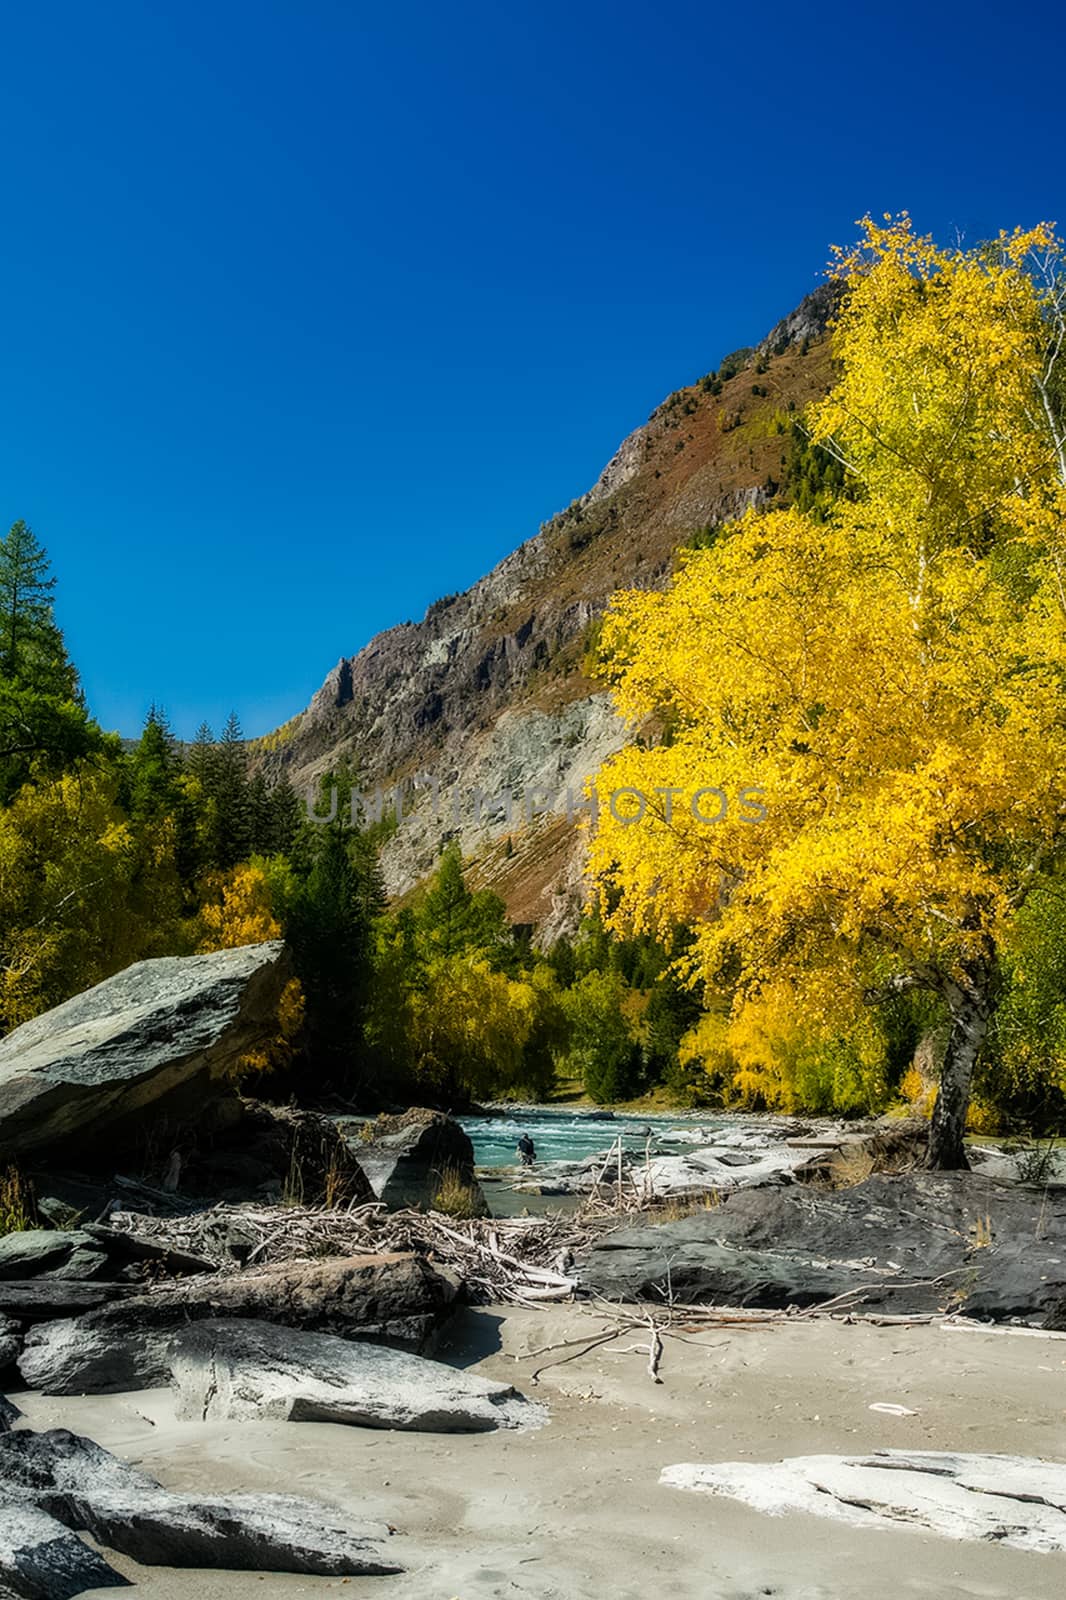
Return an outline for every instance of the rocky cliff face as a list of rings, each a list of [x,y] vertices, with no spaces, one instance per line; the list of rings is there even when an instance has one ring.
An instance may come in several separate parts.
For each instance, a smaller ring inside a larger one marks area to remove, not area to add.
[[[834,297],[829,287],[816,290],[726,377],[713,375],[672,395],[622,445],[591,488],[465,593],[437,601],[421,620],[386,631],[337,664],[306,710],[256,747],[267,774],[287,773],[302,794],[344,757],[363,774],[365,792],[402,786],[404,817],[383,850],[388,889],[401,895],[431,871],[444,839],[457,836],[478,877],[504,896],[514,921],[536,923],[546,939],[573,923],[581,901],[581,831],[567,815],[567,790],[579,802],[584,784],[627,737],[605,691],[586,676],[585,659],[594,623],[618,588],[659,586],[669,575],[677,548],[699,531],[779,494],[793,414],[828,387],[830,364],[825,332]],[[488,801],[495,796],[512,796],[512,818]]]

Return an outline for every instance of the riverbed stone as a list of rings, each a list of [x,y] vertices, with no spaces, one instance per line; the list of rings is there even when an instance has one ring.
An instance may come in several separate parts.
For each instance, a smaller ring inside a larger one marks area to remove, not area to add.
[[[70,1600],[86,1591],[126,1585],[128,1581],[62,1523],[32,1504],[8,1501],[0,1489],[0,1595],[8,1594],[20,1600]]]
[[[488,1208],[475,1175],[474,1152],[471,1140],[458,1122],[443,1113],[423,1108],[414,1108],[397,1116],[383,1117],[366,1126],[371,1137],[358,1136],[352,1146],[377,1198],[391,1209],[434,1209],[442,1183],[451,1176],[468,1191],[475,1214],[487,1214]]]
[[[266,1420],[335,1422],[365,1427],[427,1432],[482,1432],[536,1425],[546,1419],[541,1408],[521,1398],[511,1385],[492,1381],[407,1352],[241,1319],[196,1323],[177,1333],[171,1358],[172,1379],[178,1394],[178,1416],[187,1420]]]
[[[20,1279],[42,1276],[65,1278],[81,1281],[90,1280],[108,1267],[108,1257],[88,1233],[81,1230],[63,1230],[29,1229],[0,1236],[0,1279]]]

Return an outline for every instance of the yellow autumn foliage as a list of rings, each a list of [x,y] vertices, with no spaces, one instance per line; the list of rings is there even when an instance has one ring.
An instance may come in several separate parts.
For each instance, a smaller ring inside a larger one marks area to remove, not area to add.
[[[849,291],[833,337],[842,378],[811,419],[812,435],[845,461],[858,493],[823,525],[794,510],[749,513],[710,549],[688,553],[666,591],[618,594],[604,622],[602,645],[617,707],[635,728],[661,718],[670,742],[626,747],[598,775],[599,793],[631,786],[650,800],[639,824],[602,809],[589,854],[615,929],[661,930],[683,922],[696,926],[690,968],[710,982],[737,971],[736,1002],[721,1043],[737,1062],[735,1085],[781,1104],[787,1092],[774,1084],[788,1030],[800,1054],[855,1029],[869,995],[881,984],[929,989],[957,1022],[947,1054],[957,1065],[950,1107],[956,1118],[994,998],[997,955],[1030,888],[1066,848],[1066,450],[1049,385],[1061,251],[1050,228],[1004,236],[993,250],[942,250],[916,235],[906,218],[866,226],[860,246],[838,260]],[[729,797],[725,819],[710,825],[694,816],[687,797],[709,785]],[[761,788],[766,820],[747,818],[737,796]]]
[[[144,838],[137,839],[119,805],[113,777],[89,767],[24,787],[0,813],[0,1031],[6,1031],[71,995],[98,982],[143,956],[163,953],[180,943],[181,892],[174,861],[174,828],[169,819]]]
[[[201,935],[198,948],[203,951],[216,951],[281,938],[281,926],[272,908],[270,879],[263,863],[253,860],[235,867],[230,872],[211,874],[205,885],[205,901],[199,912]]]
[[[204,901],[196,918],[200,934],[198,949],[205,952],[243,946],[282,938],[282,928],[273,904],[279,876],[285,876],[288,869],[276,861],[254,858],[224,873],[210,874],[204,885]],[[293,977],[285,986],[279,1002],[275,1037],[259,1049],[244,1053],[236,1068],[238,1076],[261,1074],[282,1070],[291,1063],[305,1015],[305,996],[299,980]]]

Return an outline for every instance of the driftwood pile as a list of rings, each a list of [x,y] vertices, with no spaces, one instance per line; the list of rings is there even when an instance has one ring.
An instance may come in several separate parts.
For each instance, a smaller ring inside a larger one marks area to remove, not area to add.
[[[109,1220],[111,1229],[137,1243],[196,1260],[207,1270],[221,1270],[324,1258],[412,1252],[456,1273],[464,1281],[468,1298],[475,1303],[533,1304],[570,1299],[577,1285],[568,1270],[575,1252],[611,1224],[611,1219],[563,1216],[548,1218],[458,1219],[412,1210],[391,1212],[378,1202],[343,1210],[288,1206],[220,1205],[191,1215],[158,1217],[134,1212],[114,1212]]]

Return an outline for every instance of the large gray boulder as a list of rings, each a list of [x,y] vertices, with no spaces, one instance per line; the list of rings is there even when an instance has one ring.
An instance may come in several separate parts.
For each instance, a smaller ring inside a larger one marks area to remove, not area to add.
[[[0,1042],[0,1151],[19,1154],[48,1150],[76,1140],[81,1158],[105,1135],[108,1155],[145,1136],[144,1116],[166,1117],[171,1127],[187,1118],[203,1122],[205,1100],[217,1095],[224,1080],[243,1056],[274,1035],[278,1000],[288,973],[280,941],[205,954],[143,961],[19,1027]]]
[[[420,1348],[450,1311],[459,1288],[455,1279],[414,1254],[386,1254],[278,1264],[228,1275],[185,1279],[78,1317],[37,1324],[28,1331],[18,1368],[29,1386],[52,1395],[117,1392],[162,1386],[170,1381],[173,1335],[191,1321],[236,1317],[280,1323],[283,1327],[380,1340]]]
[[[542,1410],[519,1396],[512,1386],[478,1377],[411,1353],[325,1335],[296,1331],[261,1322],[237,1319],[194,1324],[177,1334],[171,1364],[180,1417],[187,1420],[266,1420],[335,1422],[375,1428],[430,1432],[479,1432],[538,1425],[545,1420]]]
[[[452,1179],[468,1191],[473,1214],[487,1214],[488,1208],[476,1179],[473,1147],[468,1135],[454,1119],[441,1112],[422,1108],[413,1108],[397,1116],[381,1117],[367,1129],[371,1137],[361,1137],[352,1145],[376,1197],[392,1209],[434,1209],[443,1184]]]
[[[345,1577],[389,1573],[401,1570],[386,1552],[388,1528],[331,1512],[315,1503],[285,1495],[243,1495],[205,1498],[169,1493],[148,1475],[118,1460],[93,1442],[61,1429],[39,1434],[23,1431],[0,1435],[0,1529],[7,1531],[7,1508],[14,1508],[14,1520],[45,1516],[143,1564],[235,1570],[272,1571]],[[10,1560],[5,1571],[3,1535],[0,1531],[0,1576],[20,1593],[51,1598],[116,1581],[92,1574],[75,1588],[18,1589],[18,1570]]]
[[[1066,1297],[1066,1190],[1038,1191],[965,1173],[877,1175],[846,1190],[826,1191],[806,1186],[738,1191],[718,1206],[675,1222],[624,1228],[603,1237],[584,1253],[576,1271],[581,1285],[612,1299],[693,1302],[778,1308],[815,1305],[846,1294],[854,1308],[914,1314],[954,1309],[980,1318],[1045,1320]]]

